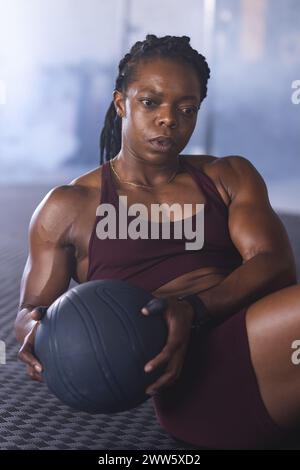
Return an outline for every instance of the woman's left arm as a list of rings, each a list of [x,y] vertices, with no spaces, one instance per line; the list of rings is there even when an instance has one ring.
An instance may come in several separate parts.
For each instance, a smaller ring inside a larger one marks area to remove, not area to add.
[[[272,292],[296,283],[296,269],[292,249],[285,229],[279,218],[270,205],[267,189],[262,177],[250,162],[242,157],[225,157],[220,164],[224,166],[220,172],[223,176],[222,183],[226,187],[231,199],[228,222],[231,239],[243,258],[243,264],[236,269],[215,287],[197,293],[207,308],[208,312],[215,318],[225,318],[232,315],[242,308],[248,306],[256,300]],[[162,364],[167,364],[165,372],[155,383],[148,387],[147,392],[151,394],[171,385],[177,380],[181,372],[190,336],[193,314],[190,307],[185,303],[180,303],[176,299],[172,299],[165,315],[169,332],[167,343],[160,354],[154,358],[145,366],[145,371],[150,365],[152,370]],[[142,313],[147,314],[147,308],[143,308]]]
[[[223,167],[221,182],[230,196],[228,225],[231,239],[243,258],[243,264],[236,269],[221,282],[217,285],[207,290],[197,294],[205,304],[209,312],[217,318],[230,316],[242,308],[248,306],[255,301],[270,293],[293,284],[297,283],[295,262],[289,239],[283,224],[271,206],[266,185],[262,177],[248,159],[238,156],[221,158]]]

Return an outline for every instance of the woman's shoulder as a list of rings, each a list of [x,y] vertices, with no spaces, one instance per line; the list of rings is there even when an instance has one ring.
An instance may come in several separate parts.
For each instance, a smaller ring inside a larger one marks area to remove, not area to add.
[[[188,160],[186,161],[210,177],[226,204],[229,205],[232,200],[237,188],[244,177],[258,172],[250,161],[245,157],[238,155],[231,155],[222,157],[218,157],[210,155],[180,155]]]
[[[236,155],[232,155],[220,157],[204,154],[199,155],[181,155],[179,156],[185,159],[195,167],[205,171],[212,171],[211,169],[218,171],[234,170],[238,167],[249,166],[253,166],[249,160],[242,156]]]
[[[94,196],[95,200],[99,199],[99,192],[101,189],[101,181],[102,167],[100,166],[74,178],[74,179],[69,182],[55,187],[48,191],[41,204],[46,208],[57,207],[63,214],[64,210],[69,213],[72,212],[76,215],[78,211],[82,210],[92,199]]]
[[[98,191],[101,187],[101,178],[103,165],[102,165],[83,174],[78,176],[68,183],[69,186],[76,188],[80,188],[88,190],[97,189]]]
[[[98,205],[99,199],[99,193],[101,185],[101,179],[102,167],[100,166],[75,178],[71,182],[54,187],[46,194],[33,213],[30,225],[32,227],[40,227],[47,232],[47,236],[51,238],[60,237],[61,241],[67,245],[70,241],[70,237],[71,229],[80,217]]]

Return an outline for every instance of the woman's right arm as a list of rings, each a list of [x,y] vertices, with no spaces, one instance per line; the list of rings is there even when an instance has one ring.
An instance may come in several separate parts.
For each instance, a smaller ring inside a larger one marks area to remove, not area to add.
[[[17,340],[22,344],[19,353],[19,359],[27,365],[27,371],[30,377],[35,380],[41,380],[41,365],[33,354],[34,339],[37,326],[44,313],[40,306],[48,307],[63,293],[68,289],[75,263],[74,248],[70,243],[69,235],[79,207],[76,189],[71,186],[59,186],[50,191],[36,209],[31,219],[29,229],[29,255],[23,273],[21,282],[19,307],[15,323],[15,332]]]

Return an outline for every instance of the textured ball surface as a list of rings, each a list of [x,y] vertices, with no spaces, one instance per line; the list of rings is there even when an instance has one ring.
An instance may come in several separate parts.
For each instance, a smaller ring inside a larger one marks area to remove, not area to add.
[[[166,344],[168,329],[162,312],[145,316],[140,311],[153,297],[150,293],[127,282],[116,280],[98,280],[84,283],[71,289],[58,298],[48,309],[37,330],[34,345],[35,354],[43,366],[43,376],[50,390],[64,403],[79,410],[94,413],[113,413],[127,410],[137,406],[149,398],[145,393],[147,386],[156,381],[165,368],[162,366],[149,373],[144,372],[144,365],[158,355]]]

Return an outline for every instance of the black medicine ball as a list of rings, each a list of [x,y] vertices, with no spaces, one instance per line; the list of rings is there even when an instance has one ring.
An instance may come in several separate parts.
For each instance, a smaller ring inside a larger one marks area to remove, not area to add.
[[[140,311],[153,297],[150,293],[127,282],[116,280],[100,280],[86,282],[71,289],[58,298],[48,309],[36,332],[34,351],[43,366],[43,376],[50,390],[64,403],[78,410],[94,413],[114,413],[130,409],[137,406],[149,398],[145,393],[147,386],[153,383],[163,372],[163,365],[149,373],[144,372],[144,365],[161,352],[166,343],[168,332],[166,323],[162,312],[144,316]]]

